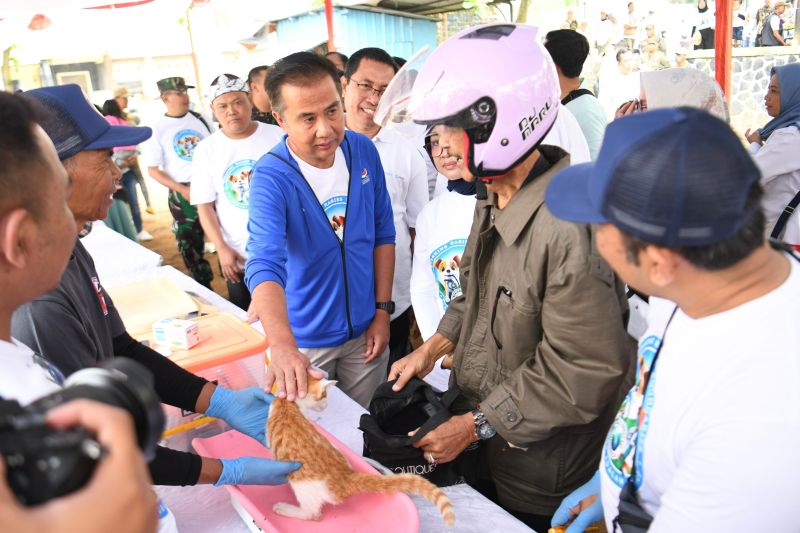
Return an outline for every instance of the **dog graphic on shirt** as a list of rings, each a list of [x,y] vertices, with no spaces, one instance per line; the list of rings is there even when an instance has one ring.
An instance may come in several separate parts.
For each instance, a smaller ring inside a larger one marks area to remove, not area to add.
[[[449,259],[443,258],[439,258],[434,261],[434,266],[438,272],[438,278],[440,289],[444,294],[444,301],[449,304],[452,299],[458,297],[461,293],[461,289],[459,277],[460,261],[461,259],[459,255],[455,255]]]
[[[344,228],[346,219],[344,215],[333,215],[329,221],[333,230],[336,234],[341,241],[343,237]]]
[[[237,203],[243,204],[247,204],[250,187],[250,178],[252,170],[248,169],[236,174],[232,174],[228,176],[228,180],[231,186],[231,190]]]
[[[347,202],[347,195],[335,195],[322,203],[323,210],[330,225],[334,233],[341,243],[343,241],[346,218]]]

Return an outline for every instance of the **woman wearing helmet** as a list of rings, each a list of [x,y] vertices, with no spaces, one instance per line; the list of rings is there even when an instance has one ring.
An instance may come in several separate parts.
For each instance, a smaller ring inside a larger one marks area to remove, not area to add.
[[[472,442],[481,440],[481,453],[497,503],[535,529],[548,530],[551,517],[563,497],[589,479],[597,468],[601,446],[634,359],[633,345],[625,330],[627,306],[622,285],[595,251],[592,227],[557,220],[543,203],[545,189],[555,173],[569,165],[569,155],[561,149],[541,143],[559,113],[560,88],[552,59],[536,38],[537,28],[511,24],[491,24],[463,30],[436,49],[418,72],[407,109],[415,122],[441,125],[439,143],[451,155],[464,159],[463,178],[485,183],[489,198],[477,202],[474,221],[460,266],[462,296],[452,299],[436,333],[417,350],[392,366],[389,378],[397,380],[397,391],[413,376],[425,376],[441,354],[455,354],[451,383],[462,390],[455,406],[463,411],[416,443],[430,461],[451,462]]]

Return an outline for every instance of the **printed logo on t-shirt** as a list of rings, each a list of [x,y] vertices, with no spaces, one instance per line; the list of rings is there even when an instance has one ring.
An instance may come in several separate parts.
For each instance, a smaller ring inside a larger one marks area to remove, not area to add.
[[[641,341],[639,345],[636,380],[634,387],[628,392],[610,429],[605,444],[604,467],[609,477],[620,489],[630,476],[635,454],[637,466],[635,484],[638,489],[641,485],[644,477],[643,452],[645,440],[649,424],[649,418],[654,402],[655,375],[650,376],[654,357],[661,343],[661,337],[651,335]],[[649,380],[646,397],[644,396],[645,386]],[[641,432],[637,447],[637,432]]]
[[[451,300],[462,294],[459,275],[460,263],[463,256],[467,239],[454,239],[443,245],[435,249],[430,256],[430,262],[437,284],[439,297],[445,310],[446,310]]]
[[[248,209],[249,203],[250,183],[252,171],[257,161],[250,159],[238,161],[230,165],[225,171],[223,176],[224,192],[227,199],[236,207],[242,209]]]
[[[367,169],[364,167],[362,170],[361,177],[361,181],[362,185],[366,185],[370,180]]]
[[[92,277],[91,279],[101,307],[104,316],[108,316],[108,310],[106,302],[104,296],[104,292],[97,277]]]
[[[342,241],[344,232],[347,203],[347,195],[338,195],[330,198],[323,203],[322,206],[328,221],[339,240]]]
[[[173,139],[173,148],[176,154],[182,159],[188,161],[192,161],[194,150],[197,145],[204,137],[201,133],[195,130],[185,129],[178,132]]]

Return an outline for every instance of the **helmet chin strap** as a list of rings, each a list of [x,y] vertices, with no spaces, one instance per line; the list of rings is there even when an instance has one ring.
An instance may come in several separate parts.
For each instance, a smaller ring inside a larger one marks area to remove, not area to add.
[[[472,144],[470,140],[469,136],[466,130],[464,130],[464,143],[465,147],[464,154],[464,164],[465,168],[469,169],[469,155],[472,148]],[[479,182],[486,184],[491,182],[496,179],[501,177],[501,174],[496,176],[492,176],[480,177],[476,176]]]

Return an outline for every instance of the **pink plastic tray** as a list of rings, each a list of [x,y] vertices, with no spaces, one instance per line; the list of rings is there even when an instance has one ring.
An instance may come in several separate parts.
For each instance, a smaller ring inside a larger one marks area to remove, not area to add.
[[[330,532],[335,533],[360,532],[403,533],[419,531],[419,517],[415,505],[407,495],[399,493],[385,495],[375,494],[361,494],[354,496],[337,506],[325,505],[321,521],[307,521],[281,516],[272,511],[273,504],[280,502],[298,503],[293,492],[288,484],[276,486],[258,486],[246,485],[226,486],[226,488],[248,512],[258,527],[268,533]],[[193,447],[202,455],[215,458],[233,458],[243,456],[272,457],[271,451],[262,446],[255,440],[236,431],[228,431],[213,437],[192,440]],[[359,456],[315,423],[317,430],[342,452],[355,471],[373,473],[377,475],[376,471]]]

